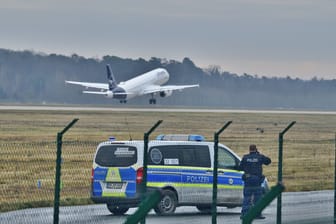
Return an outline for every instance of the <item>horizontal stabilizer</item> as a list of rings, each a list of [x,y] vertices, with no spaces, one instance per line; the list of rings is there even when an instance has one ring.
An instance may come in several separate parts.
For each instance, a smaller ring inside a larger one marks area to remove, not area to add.
[[[102,95],[106,95],[107,93],[108,92],[94,91],[83,91],[83,93],[90,94]]]

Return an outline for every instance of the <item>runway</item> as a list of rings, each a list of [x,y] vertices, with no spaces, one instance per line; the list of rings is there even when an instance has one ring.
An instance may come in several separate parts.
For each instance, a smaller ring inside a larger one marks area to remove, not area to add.
[[[333,195],[334,191],[296,192],[287,192],[283,193],[282,208],[282,223],[291,224],[295,223],[306,224],[326,224],[333,223]],[[86,223],[97,223],[101,224],[116,223],[124,223],[127,218],[137,210],[134,208],[130,209],[126,215],[119,216],[111,215],[104,204],[100,205],[68,206],[60,207],[60,222],[72,224],[77,223],[85,224]],[[162,224],[180,224],[191,223],[196,224],[211,223],[211,215],[200,213],[194,206],[186,206],[182,207],[178,207],[174,215],[166,216],[158,216],[152,210],[146,218],[146,223],[151,224],[161,223]],[[47,223],[52,223],[53,219],[53,208],[35,208],[1,213],[0,216],[0,223],[38,223],[42,224]],[[233,224],[240,223],[240,213],[241,207],[231,209],[218,207],[217,212],[218,212],[217,223]],[[276,223],[277,213],[277,200],[275,200],[263,211],[263,215],[267,218],[264,220],[256,220],[252,223],[268,224],[269,223]]]
[[[97,111],[123,111],[130,112],[134,111],[143,112],[180,112],[187,113],[191,112],[204,113],[248,113],[283,114],[306,114],[329,115],[336,115],[336,111],[321,111],[311,110],[313,111],[305,110],[285,110],[281,109],[275,110],[267,110],[245,109],[229,109],[207,108],[198,108],[164,107],[152,106],[154,107],[110,107],[96,106],[98,107],[91,106],[55,105],[0,105],[0,110],[18,110],[25,111],[23,110],[36,111]]]

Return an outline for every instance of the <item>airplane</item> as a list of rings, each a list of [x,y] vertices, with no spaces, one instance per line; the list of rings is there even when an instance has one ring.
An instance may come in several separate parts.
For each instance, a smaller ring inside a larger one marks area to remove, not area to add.
[[[92,88],[100,89],[102,91],[83,91],[83,93],[90,94],[102,95],[108,98],[118,99],[122,103],[126,103],[129,99],[147,94],[150,94],[149,104],[156,104],[156,100],[153,95],[159,94],[160,97],[166,97],[171,96],[174,90],[182,90],[188,88],[199,87],[199,84],[189,85],[170,85],[160,86],[167,82],[169,78],[169,74],[165,68],[159,68],[155,69],[126,81],[117,84],[111,68],[109,64],[106,65],[108,83],[77,82],[79,81],[64,81],[66,83],[83,86],[87,89]]]

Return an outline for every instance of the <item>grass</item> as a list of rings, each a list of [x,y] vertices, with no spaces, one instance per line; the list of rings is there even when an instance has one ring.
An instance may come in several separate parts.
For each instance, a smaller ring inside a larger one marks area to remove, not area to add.
[[[336,115],[300,114],[248,113],[155,112],[75,111],[14,111],[1,111],[0,120],[0,212],[30,207],[51,206],[53,201],[56,152],[56,134],[60,131],[74,118],[81,119],[64,135],[63,152],[61,205],[90,203],[89,196],[92,158],[98,143],[106,140],[112,135],[120,140],[137,139],[143,139],[143,134],[149,130],[160,118],[164,122],[151,134],[151,139],[162,133],[195,133],[204,135],[206,139],[212,141],[214,132],[219,130],[228,120],[234,121],[223,133],[220,138],[220,142],[225,144],[235,151],[238,155],[243,156],[247,151],[250,144],[256,144],[261,152],[271,157],[273,163],[263,169],[272,186],[277,181],[278,161],[278,134],[292,121],[298,122],[284,135],[283,174],[283,180],[287,191],[300,191],[334,189],[334,166]],[[37,188],[39,181],[42,187]]]

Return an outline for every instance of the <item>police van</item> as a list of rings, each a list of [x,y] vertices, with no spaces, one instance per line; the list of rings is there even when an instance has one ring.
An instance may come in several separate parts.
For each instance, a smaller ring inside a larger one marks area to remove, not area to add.
[[[159,135],[157,139],[149,142],[148,147],[147,190],[160,189],[163,195],[162,199],[154,209],[157,214],[163,215],[173,213],[177,206],[195,206],[202,212],[207,212],[211,211],[212,198],[214,153],[214,143],[205,141],[203,137],[198,135]],[[126,213],[129,208],[138,206],[141,201],[141,184],[143,180],[143,159],[144,141],[119,141],[111,140],[99,144],[94,157],[91,180],[92,187],[91,194],[91,199],[96,203],[106,203],[109,211],[117,216]],[[240,159],[233,151],[223,144],[219,144],[218,159],[218,182],[217,205],[232,208],[232,207],[241,206],[243,198],[243,185],[242,176],[243,172],[237,170]]]

